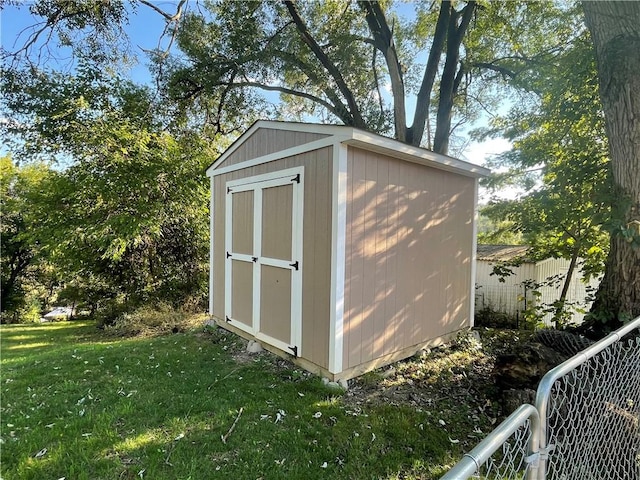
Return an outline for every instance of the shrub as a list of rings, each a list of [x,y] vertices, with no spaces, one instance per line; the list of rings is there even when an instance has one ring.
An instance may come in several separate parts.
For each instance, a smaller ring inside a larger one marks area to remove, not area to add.
[[[516,329],[520,327],[518,317],[495,309],[492,306],[488,305],[480,309],[475,312],[474,325],[478,327],[505,328]]]
[[[35,298],[31,298],[18,312],[18,323],[36,323],[40,322],[41,314],[41,307],[40,302]]]

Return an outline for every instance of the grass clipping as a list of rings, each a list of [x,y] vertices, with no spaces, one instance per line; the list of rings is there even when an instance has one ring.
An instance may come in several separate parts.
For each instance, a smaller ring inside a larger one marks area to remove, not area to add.
[[[203,314],[196,314],[175,308],[168,304],[160,304],[152,306],[144,306],[137,309],[132,312],[123,314],[118,317],[113,325],[107,327],[108,332],[117,336],[154,336],[163,335],[169,333],[177,333],[187,331],[201,326],[204,319]]]

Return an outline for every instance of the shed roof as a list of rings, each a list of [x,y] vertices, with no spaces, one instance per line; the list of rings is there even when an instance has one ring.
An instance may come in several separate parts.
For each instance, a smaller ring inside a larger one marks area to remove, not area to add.
[[[479,244],[477,247],[477,260],[492,261],[508,261],[517,259],[521,259],[527,263],[533,263],[533,261],[526,257],[530,247],[527,245],[483,245]]]
[[[207,168],[207,176],[215,175],[214,170],[219,166],[251,136],[260,128],[264,128],[288,131],[311,132],[326,135],[335,143],[341,143],[354,146],[365,150],[377,152],[407,161],[424,165],[476,178],[486,176],[490,173],[490,169],[445,155],[436,153],[426,149],[409,145],[371,132],[348,126],[290,122],[260,120],[255,123],[233,143],[230,147]],[[265,155],[265,162],[270,160],[273,155]]]

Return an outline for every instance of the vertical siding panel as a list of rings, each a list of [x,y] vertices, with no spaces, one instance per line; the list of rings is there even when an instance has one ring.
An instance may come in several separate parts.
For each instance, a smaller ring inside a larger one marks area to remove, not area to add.
[[[237,150],[230,154],[218,168],[221,168],[243,162],[255,158],[277,152],[282,150],[314,141],[326,137],[327,135],[308,132],[298,132],[284,131],[276,129],[262,128],[255,132],[240,145]]]
[[[406,273],[406,269],[408,252],[408,228],[401,219],[407,214],[408,207],[407,186],[407,169],[403,168],[399,168],[398,177],[398,215],[396,219],[398,234],[398,250],[397,254],[398,276],[397,288],[398,288],[397,302],[400,308],[399,317],[399,323],[396,333],[396,343],[400,349],[407,347],[406,342],[407,334],[411,327],[411,319],[408,314],[408,285]]]
[[[364,263],[363,268],[363,317],[361,325],[363,348],[363,361],[369,361],[373,359],[374,339],[374,327],[372,313],[375,300],[375,186],[375,180],[376,168],[374,155],[367,152],[365,156],[365,212],[363,235],[363,245],[364,249],[363,256]]]
[[[388,284],[387,289],[387,298],[385,304],[385,317],[390,324],[387,330],[386,347],[385,352],[390,353],[397,350],[396,338],[398,325],[396,298],[398,285],[397,272],[398,241],[397,202],[397,188],[398,181],[397,177],[398,165],[398,161],[388,161],[387,209],[387,227],[386,231],[387,247],[386,276]]]
[[[345,355],[345,366],[349,368],[392,352],[411,347],[469,324],[469,298],[473,197],[473,179],[351,148],[349,158],[349,198],[347,247],[349,280],[347,284],[348,306],[345,314],[349,355]],[[362,350],[360,356],[355,352],[359,345]]]
[[[225,238],[224,231],[225,197],[224,182],[222,177],[219,176],[214,178],[214,193],[215,197],[214,202],[214,277],[213,288],[214,286],[214,315],[220,318],[224,318],[225,304],[224,282],[225,276],[224,247]]]
[[[325,149],[321,153],[321,161],[316,163],[315,180],[317,187],[316,196],[314,201],[316,229],[316,237],[320,244],[331,246],[332,200],[331,150]],[[320,252],[315,252],[314,280],[316,289],[330,288],[331,276],[331,254],[329,249],[328,261],[323,261],[319,256]],[[329,329],[324,333],[322,324],[314,321],[314,338],[313,342],[314,348],[314,358],[321,358],[328,364],[328,343],[321,340],[329,337]],[[330,318],[330,312],[327,308],[328,302],[324,304],[318,302],[315,306],[314,319],[323,315],[327,316],[326,326]]]
[[[351,275],[349,295],[351,299],[351,308],[349,312],[350,325],[349,340],[349,359],[347,364],[350,368],[363,362],[363,351],[364,343],[363,339],[364,299],[364,263],[363,259],[364,253],[365,201],[366,188],[365,175],[365,161],[360,155],[354,155],[355,150],[350,147],[349,152],[352,159],[352,207],[353,213],[350,225],[352,244],[350,248],[351,266]]]

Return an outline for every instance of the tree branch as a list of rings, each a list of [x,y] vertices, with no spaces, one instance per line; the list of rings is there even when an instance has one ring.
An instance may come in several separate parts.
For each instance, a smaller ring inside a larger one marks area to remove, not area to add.
[[[442,1],[433,40],[420,89],[417,96],[413,123],[409,130],[407,141],[413,145],[420,145],[423,136],[429,112],[431,96],[441,56],[444,49],[444,45],[451,13],[451,5],[450,1]]]
[[[384,56],[389,73],[393,98],[394,108],[394,118],[395,134],[397,139],[404,142],[407,141],[405,91],[402,68],[398,58],[393,39],[393,35],[379,2],[361,0],[359,3],[360,7],[365,11],[365,16],[376,46]]]
[[[447,35],[447,53],[440,86],[440,95],[438,107],[436,130],[434,140],[434,152],[446,154],[448,150],[452,114],[453,102],[456,91],[456,76],[457,66],[460,56],[460,47],[463,39],[476,7],[476,2],[472,0],[459,12],[452,10]],[[460,24],[456,25],[459,18]]]
[[[508,78],[512,79],[516,77],[517,73],[505,67],[499,66],[492,62],[491,63],[485,62],[477,62],[472,65],[478,68],[490,70],[500,73],[504,79]]]
[[[285,0],[284,3],[297,29],[301,39],[311,50],[336,83],[338,89],[344,97],[346,101],[352,118],[350,122],[344,122],[357,127],[364,128],[365,124],[358,107],[357,103],[353,94],[347,85],[340,71],[318,44],[309,31],[306,25],[298,13],[297,8],[294,2],[290,0]]]
[[[187,0],[181,0],[178,4],[176,9],[176,13],[172,15],[166,12],[151,2],[147,0],[136,0],[140,3],[152,9],[164,17],[169,23],[173,22],[177,22],[181,17],[183,12],[183,7]]]
[[[241,82],[236,82],[229,86],[234,88],[239,87],[253,87],[269,91],[275,91],[306,99],[323,106],[324,107],[337,117],[342,119],[339,111],[335,106],[319,97],[307,93],[281,86],[267,85],[258,82],[246,81]]]

